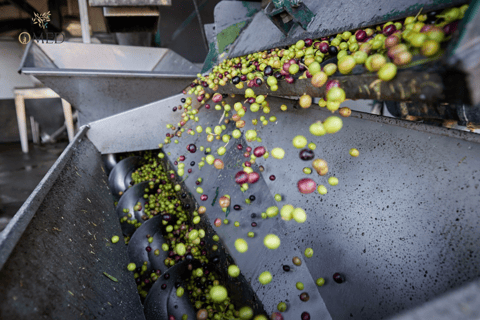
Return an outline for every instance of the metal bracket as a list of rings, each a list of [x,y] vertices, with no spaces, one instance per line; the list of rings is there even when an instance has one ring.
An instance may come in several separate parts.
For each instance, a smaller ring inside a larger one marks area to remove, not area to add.
[[[308,7],[299,0],[272,0],[267,6],[264,11],[267,16],[277,27],[280,31],[281,30],[286,36],[295,24],[299,24],[302,28],[306,30],[308,25],[312,20],[315,15]]]

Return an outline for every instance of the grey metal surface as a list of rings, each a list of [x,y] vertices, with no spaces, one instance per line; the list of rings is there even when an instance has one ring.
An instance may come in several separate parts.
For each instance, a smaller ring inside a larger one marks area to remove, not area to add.
[[[301,109],[289,100],[270,97],[271,116],[277,116],[276,124],[256,128],[266,148],[281,147],[288,151],[284,160],[260,159],[257,164],[264,166],[263,178],[242,195],[234,185],[233,176],[238,169],[238,161],[243,158],[234,147],[237,143],[233,140],[227,145],[228,153],[224,156],[225,168],[221,172],[208,165],[199,171],[196,167],[184,182],[188,189],[196,188],[194,182],[199,176],[204,179],[201,186],[209,198],[206,202],[199,201],[199,194],[191,192],[199,204],[207,205],[207,216],[210,221],[226,216],[217,206],[211,207],[216,188],[220,186],[219,195],[228,194],[232,197],[232,204],[242,204],[243,210],[239,213],[232,211],[229,216],[230,224],[215,229],[248,281],[252,281],[253,287],[268,312],[272,312],[279,299],[296,292],[293,286],[299,274],[312,298],[312,290],[307,279],[326,278],[326,285],[317,289],[333,319],[381,319],[411,308],[473,280],[480,276],[480,232],[479,215],[480,199],[478,189],[480,185],[479,138],[475,134],[354,112],[351,118],[344,119],[344,127],[338,134],[314,137],[308,133],[308,125],[316,119],[323,120],[332,113],[317,108]],[[301,134],[318,145],[314,154],[329,161],[330,173],[327,177],[309,176],[318,183],[328,186],[328,194],[323,197],[318,194],[302,195],[297,192],[295,184],[303,176],[302,167],[311,165],[298,159],[298,150],[292,147],[291,140],[295,134]],[[300,225],[294,222],[255,219],[260,225],[254,230],[248,226],[251,212],[259,214],[274,203],[272,196],[277,193],[284,197],[284,201],[275,204],[282,206],[287,203],[307,210],[307,223]],[[193,141],[199,146],[210,146],[214,152],[223,142],[206,143],[205,134],[201,137],[182,137],[179,144],[168,145],[164,150],[171,152],[170,160],[185,154],[187,163],[193,160],[197,162],[204,153],[186,154],[185,145]],[[281,270],[281,264],[291,264],[292,254],[301,256],[305,247],[312,247],[315,253],[313,258],[303,260],[311,275],[299,273],[284,275]],[[270,230],[277,232],[285,244],[285,251],[279,253],[262,250],[261,234]],[[158,121],[135,127],[136,135],[161,143],[166,129],[156,130]],[[163,114],[152,112],[155,106],[151,105],[131,112],[139,114],[130,122],[124,122],[126,128],[151,114],[157,114],[157,119],[181,115],[172,113]],[[200,109],[200,123],[189,123],[186,128],[199,125],[217,125],[222,113]],[[249,241],[248,260],[233,248],[233,243],[240,235]],[[257,282],[258,273],[269,269],[274,275],[274,285],[262,287]],[[108,133],[120,117],[106,118],[94,136],[100,137],[102,126]],[[333,272],[342,272],[348,280],[343,284],[335,284],[332,279]],[[101,152],[111,152],[108,141],[95,140]],[[338,187],[329,186],[325,179],[333,174],[341,181]],[[354,146],[360,150],[360,158],[349,157],[348,150]],[[258,199],[248,206],[242,201],[253,193]],[[245,118],[248,130],[254,114],[247,112]],[[246,231],[255,231],[257,235],[253,240],[246,237]],[[287,104],[288,112],[279,112],[279,104]],[[233,228],[232,223],[237,220],[242,224],[239,228]],[[145,147],[155,145],[152,141],[140,144]],[[141,149],[136,142],[126,146]],[[268,179],[270,174],[276,174],[275,182]],[[234,101],[227,99],[232,106]]]
[[[359,3],[347,1],[330,1],[304,0],[303,3],[316,15],[306,31],[297,25],[292,29],[287,37],[273,24],[263,12],[258,12],[248,27],[239,37],[229,55],[233,57],[240,56],[259,51],[292,44],[301,39],[310,38],[314,39],[353,29],[360,28],[382,23],[394,19],[399,19],[411,15],[415,16],[422,7],[424,12],[467,3],[467,0],[451,0],[447,1],[425,0],[408,0],[400,1],[394,0],[372,1],[363,1]]]
[[[112,244],[109,239],[114,235],[121,235],[112,200],[107,184],[107,178],[103,170],[100,153],[84,135],[86,128],[83,128],[72,144],[68,147],[1,235],[0,306],[0,319],[145,319],[133,276],[125,269],[128,262],[126,248],[122,243]],[[116,278],[115,282],[106,276],[104,272]]]
[[[404,314],[391,318],[391,320],[450,320],[454,319],[471,320],[476,320],[480,319],[480,280],[476,280],[451,293],[446,294],[439,298],[427,303],[421,307],[415,309],[404,313]]]
[[[26,54],[25,62],[21,67],[23,73],[23,68],[43,68],[47,67],[62,70],[92,70],[105,71],[109,70],[116,71],[147,72],[157,71],[160,74],[163,70],[154,68],[172,51],[170,49],[145,47],[125,46],[102,44],[89,44],[66,42],[60,44],[56,44],[55,46],[33,42]],[[177,55],[170,59],[168,63],[178,67],[174,74],[195,75],[198,69],[191,63],[187,60]],[[44,61],[46,56],[48,61],[53,62],[54,66]],[[35,60],[36,56],[42,57],[41,61]]]
[[[171,6],[172,4],[172,0],[89,0],[89,5],[93,7],[98,6],[102,7],[106,6],[110,7],[119,6]]]
[[[157,77],[148,75],[140,77],[120,75],[118,76],[103,75],[89,76],[90,75],[82,76],[78,74],[72,77],[61,75],[34,75],[47,86],[53,89],[66,100],[78,109],[79,113],[79,121],[80,125],[86,124],[119,113],[177,94],[192,81],[195,77]]]
[[[84,136],[88,128],[84,127],[77,133],[74,141],[62,153],[58,159],[19,210],[4,230],[4,231],[0,233],[0,270],[1,270],[15,246],[43,201],[48,192],[51,188],[74,151],[76,147]]]
[[[24,63],[21,67],[22,73],[32,75],[59,94],[63,98],[72,104],[79,112],[79,124],[81,125],[149,103],[178,93],[192,81],[200,68],[167,49],[106,45],[66,43],[56,46],[40,45],[36,44],[29,46],[24,58]]]
[[[215,26],[217,33],[222,31],[232,25],[247,20],[251,20],[258,11],[261,10],[261,5],[260,3],[244,1],[220,1],[215,7],[214,13],[215,21]]]
[[[158,148],[158,144],[163,142],[166,132],[166,125],[170,123],[176,124],[179,121],[182,110],[179,110],[175,113],[171,112],[173,107],[181,105],[181,99],[189,97],[188,95],[179,94],[163,100],[152,103],[142,107],[107,118],[91,123],[88,137],[102,153],[116,153],[130,151],[149,150]],[[193,106],[198,107],[198,103],[194,97]],[[144,129],[148,128],[148,134]],[[122,137],[122,139],[117,138]]]

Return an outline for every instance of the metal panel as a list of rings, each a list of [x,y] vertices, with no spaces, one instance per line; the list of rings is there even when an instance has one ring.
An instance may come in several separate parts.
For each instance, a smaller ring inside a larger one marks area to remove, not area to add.
[[[89,44],[65,42],[57,45],[35,43],[32,47],[37,47],[51,59],[59,69],[101,70],[128,71],[152,71],[155,66],[170,49],[124,46],[101,44]],[[38,67],[40,66],[27,64],[23,67]],[[35,56],[37,53],[32,52]]]
[[[200,194],[192,193],[198,203],[207,205],[207,214],[209,221],[226,216],[217,206],[210,207],[218,187],[219,195],[230,194],[233,204],[242,204],[242,212],[231,211],[227,219],[240,222],[240,227],[224,226],[215,229],[233,258],[253,287],[268,312],[272,312],[279,300],[288,299],[295,305],[299,295],[292,286],[296,281],[304,281],[311,297],[318,291],[333,319],[381,319],[418,305],[452,289],[478,278],[480,261],[480,198],[478,190],[480,186],[479,160],[480,140],[479,135],[394,119],[353,112],[351,117],[344,119],[344,127],[338,134],[314,137],[308,133],[308,123],[328,117],[332,113],[318,108],[300,109],[295,101],[270,97],[271,116],[277,116],[276,125],[256,126],[257,133],[268,148],[281,147],[287,151],[284,160],[259,159],[254,166],[261,165],[265,167],[261,180],[242,195],[234,184],[232,177],[245,157],[234,147],[239,141],[231,140],[224,157],[225,169],[219,171],[208,165],[183,177],[186,186],[193,191],[198,177],[204,178],[201,186],[209,198],[205,203],[199,199]],[[298,150],[291,145],[292,137],[299,133],[317,144],[316,155],[327,160],[331,169],[327,177],[310,176],[315,182],[328,186],[328,194],[324,196],[317,194],[303,195],[297,192],[295,184],[303,175],[302,168],[311,164],[298,159]],[[306,209],[308,216],[307,223],[300,225],[292,221],[287,223],[274,219],[250,219],[250,213],[259,214],[274,203],[273,195],[279,193],[285,198],[278,205],[290,204]],[[166,146],[165,151],[171,152],[170,160],[185,154],[187,164],[191,161],[199,162],[202,152],[190,154],[185,151],[185,143],[212,147],[213,153],[223,142],[207,143],[204,135],[181,137],[181,143]],[[144,126],[136,125],[136,142],[127,146],[135,150],[142,139],[161,143],[166,130],[157,130],[157,121]],[[303,260],[311,275],[296,271],[286,277],[281,268],[281,264],[290,264],[293,255],[301,256],[306,247],[313,247],[315,257]],[[222,115],[218,111],[200,109],[200,123],[188,123],[185,129],[218,124]],[[282,240],[282,252],[262,250],[262,235],[267,232],[277,233]],[[247,259],[235,250],[233,243],[238,236],[246,238],[250,246]],[[256,278],[263,270],[270,270],[274,276],[274,286],[259,286]],[[154,107],[131,111],[138,114],[131,120],[134,124],[153,115]],[[310,279],[325,277],[327,284],[316,291],[310,286]],[[342,284],[335,284],[331,277],[334,272],[345,274],[347,281]],[[95,135],[100,138],[102,127],[108,133],[113,126],[105,119]],[[340,180],[339,187],[329,186],[325,178],[334,175]],[[254,220],[258,223],[253,240],[244,235],[253,229],[248,225]],[[97,142],[101,152],[110,152],[108,140]],[[293,319],[300,310],[309,308],[309,303],[291,308]],[[353,158],[347,153],[353,146],[360,150],[360,158]],[[252,119],[259,115],[249,112],[244,117],[248,130]],[[253,194],[256,200],[247,206],[243,200]],[[231,105],[244,99],[240,97],[226,100]],[[179,113],[162,113],[163,118],[174,116],[180,117]],[[288,112],[279,111],[280,104],[288,105]],[[272,174],[276,175],[275,182],[267,179]],[[111,134],[122,135],[120,129]],[[253,148],[260,143],[249,143]],[[233,129],[229,123],[227,133]]]
[[[336,75],[329,77],[329,80],[335,80],[339,81],[348,99],[354,99],[400,101],[410,101],[412,100],[426,102],[449,101],[447,102],[468,101],[469,99],[468,93],[462,90],[454,90],[439,72],[430,72],[400,71],[393,80],[386,82],[379,80],[377,74],[372,73],[345,75]],[[279,81],[277,92],[272,92],[266,84],[254,89],[256,94],[291,96],[297,97],[307,93],[313,97],[325,97],[326,89],[325,85],[319,88],[313,86],[310,79],[302,79],[290,84],[285,81]],[[231,83],[219,88],[218,92],[225,93],[243,94],[246,89],[238,89]],[[463,76],[455,74],[450,74],[451,82],[462,83]],[[365,68],[357,66],[361,70]]]
[[[1,235],[0,250],[0,282],[3,286],[0,290],[0,319],[144,319],[143,311],[132,274],[124,268],[128,263],[126,248],[122,243],[112,244],[109,239],[114,235],[122,235],[114,209],[113,200],[107,185],[107,176],[103,170],[101,156],[90,141],[84,138],[85,126],[58,160],[9,224]],[[117,281],[110,280],[104,273],[115,277]]]
[[[163,142],[167,130],[166,125],[170,123],[176,123],[180,121],[181,109],[175,113],[171,112],[172,108],[181,104],[181,99],[189,96],[181,94],[142,107],[91,123],[88,137],[92,141],[102,154],[144,150],[157,149],[159,143]],[[194,107],[199,106],[195,99],[193,105]]]
[[[79,112],[79,123],[82,125],[143,105],[177,94],[181,89],[186,87],[195,77],[167,77],[162,75],[157,77],[153,74],[148,74],[142,75],[138,74],[129,76],[125,75],[112,76],[114,73],[103,75],[98,74],[94,76],[87,75],[83,76],[79,75],[71,76],[67,74],[47,75],[34,75],[48,87],[53,89],[66,100],[70,102]]]
[[[480,319],[480,281],[478,280],[469,284],[454,292],[446,294],[440,298],[428,303],[421,307],[392,318],[390,320],[450,320],[454,319],[471,320],[476,320]]]
[[[25,53],[21,70],[25,74],[33,75],[73,105],[79,112],[79,124],[81,125],[176,94],[188,85],[195,77],[200,68],[167,49],[106,45],[66,43],[56,46],[40,46],[36,44],[29,47]],[[53,65],[37,64],[37,56],[43,57],[48,56]],[[91,60],[92,55],[97,58]],[[167,70],[160,70],[163,66]]]
[[[100,6],[100,7],[107,6],[111,7],[118,6],[171,6],[172,2],[172,0],[89,0],[89,5],[93,7]]]
[[[415,16],[422,7],[424,12],[467,3],[467,0],[451,0],[447,1],[427,0],[408,0],[400,1],[394,0],[370,1],[362,1],[361,4],[349,1],[330,1],[304,0],[303,3],[316,15],[306,31],[297,25],[292,29],[287,37],[275,26],[263,12],[258,12],[248,27],[239,37],[235,43],[230,55],[232,57],[240,56],[259,51],[292,44],[301,39],[310,38],[314,39],[346,31],[382,23],[394,19],[399,19],[411,15]]]

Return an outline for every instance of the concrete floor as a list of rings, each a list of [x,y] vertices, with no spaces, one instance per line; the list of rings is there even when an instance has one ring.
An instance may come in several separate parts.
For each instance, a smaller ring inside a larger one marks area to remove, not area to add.
[[[0,231],[4,229],[10,218],[14,216],[23,203],[28,197],[60,155],[67,145],[65,142],[41,146],[31,144],[29,154],[22,153],[20,143],[6,143],[0,144]]]

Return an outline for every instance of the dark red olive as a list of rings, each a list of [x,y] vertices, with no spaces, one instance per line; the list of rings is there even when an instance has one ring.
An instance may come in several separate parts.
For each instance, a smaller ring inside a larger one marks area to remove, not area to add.
[[[238,144],[237,147],[238,150],[242,150],[243,148],[244,147],[240,144]]]
[[[177,107],[173,107],[172,111],[173,109],[173,112],[177,111]]]
[[[246,81],[247,80],[247,76],[246,75],[242,75],[240,76],[241,80],[242,81]]]
[[[247,152],[251,152],[252,150],[252,148],[251,147],[247,147],[246,150]]]
[[[346,281],[344,280],[346,280],[344,276],[339,273],[335,273],[333,276],[333,280],[337,283],[341,284],[342,283]]]
[[[384,35],[389,36],[391,35],[397,30],[394,24],[391,24],[386,27],[385,27],[383,31]]]
[[[190,144],[187,146],[187,150],[192,153],[195,153],[197,149],[195,144]]]
[[[247,161],[244,163],[246,167],[251,167],[251,162]]]
[[[206,109],[210,109],[210,104],[206,104],[205,107]]]
[[[162,219],[168,222],[171,221],[171,215],[169,214],[164,214],[162,217]]]
[[[307,312],[303,312],[301,315],[301,320],[310,320],[311,318],[310,319],[310,314]]]
[[[456,31],[458,25],[458,21],[457,21],[450,23],[446,25],[445,25],[443,29],[446,35],[450,35]]]
[[[202,196],[201,194],[200,200],[205,201],[208,199],[208,196],[204,194]]]
[[[234,210],[239,211],[237,210],[241,210],[241,206],[237,204],[238,205],[234,205],[233,209],[234,207]]]
[[[146,249],[147,252],[151,252],[152,248],[149,246],[147,246]]]
[[[161,287],[162,290],[165,290],[167,288],[167,284],[162,284]]]
[[[302,149],[299,154],[300,159],[304,161],[308,161],[312,160],[315,156],[313,151],[309,149]]]
[[[257,182],[259,180],[260,176],[257,172],[252,172],[248,174],[248,183],[252,184]]]
[[[313,41],[312,39],[308,38],[304,40],[305,44],[307,47],[312,45]]]
[[[235,182],[238,184],[243,184],[248,182],[249,178],[247,173],[243,171],[239,171],[235,176]]]
[[[179,155],[179,161],[184,161],[185,160],[185,156],[181,155],[180,157]]]
[[[255,98],[249,98],[247,102],[251,104],[253,104],[255,102]]]
[[[308,293],[304,292],[300,294],[300,300],[304,302],[305,302],[309,301],[309,297]]]
[[[285,78],[286,81],[291,84],[292,83],[294,82],[294,78],[290,75],[286,75]]]
[[[256,227],[257,225],[257,223],[256,222],[252,222],[251,225],[252,227]]]
[[[250,157],[250,153],[249,152],[245,152],[244,154],[244,158],[245,156],[246,158]]]
[[[164,279],[167,280],[170,278],[170,274],[169,273],[165,273],[167,274],[164,274]]]
[[[274,181],[276,179],[275,175],[270,175],[269,179],[272,181]]]
[[[321,42],[318,46],[319,50],[324,54],[327,54],[329,51],[329,47],[328,43],[324,42]]]
[[[364,42],[367,37],[367,33],[363,30],[358,30],[355,35],[357,41],[360,42]]]

